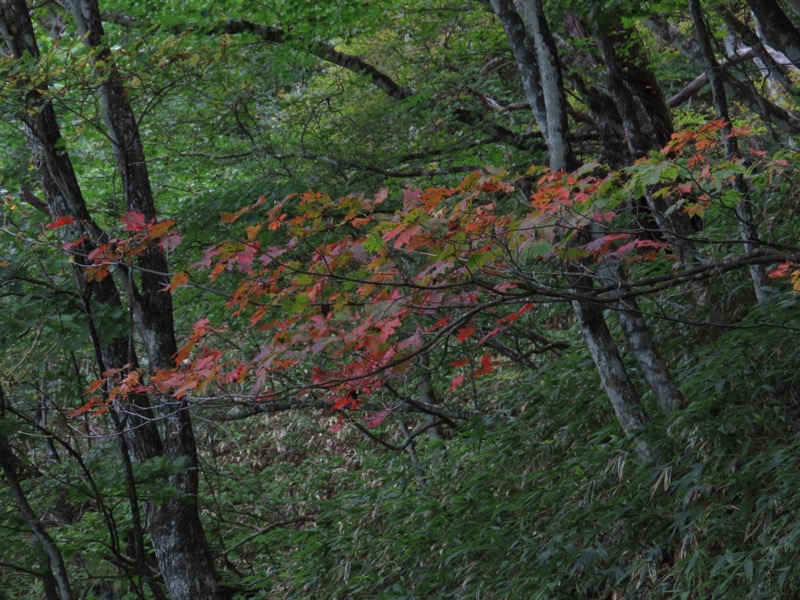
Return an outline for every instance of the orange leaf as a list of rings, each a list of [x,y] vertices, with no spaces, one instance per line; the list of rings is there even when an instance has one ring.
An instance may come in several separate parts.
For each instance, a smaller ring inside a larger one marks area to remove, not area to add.
[[[188,272],[184,271],[174,275],[171,279],[171,281],[169,285],[165,287],[163,291],[167,291],[173,293],[177,288],[185,286],[188,282],[189,278]]]
[[[250,206],[246,206],[241,209],[235,213],[222,212],[220,215],[223,222],[228,223],[233,223],[237,220],[244,214],[250,211],[251,207]]]
[[[153,240],[157,238],[161,237],[168,232],[171,227],[177,223],[173,220],[167,219],[156,224],[151,227],[148,232],[144,239],[145,242]]]
[[[246,233],[248,241],[254,241],[258,236],[263,226],[263,223],[259,223],[252,226],[246,227]]]

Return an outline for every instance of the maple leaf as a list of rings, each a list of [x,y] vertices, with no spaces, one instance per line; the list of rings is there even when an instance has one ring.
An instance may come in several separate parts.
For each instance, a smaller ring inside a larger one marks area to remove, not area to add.
[[[170,219],[168,219],[152,225],[149,229],[144,239],[144,242],[148,242],[161,237],[166,234],[169,230],[176,222]]]
[[[235,213],[231,213],[225,212],[220,213],[221,219],[224,223],[228,223],[231,224],[238,220],[242,215],[251,210],[251,206],[245,206]]]
[[[612,253],[611,256],[618,257],[622,257],[634,249],[649,249],[654,251],[656,250],[669,248],[669,244],[653,240],[645,240],[637,239],[622,246]]]
[[[477,377],[482,375],[491,373],[494,371],[490,354],[486,354],[481,357],[481,367],[473,373],[473,377]]]
[[[462,328],[456,333],[456,337],[459,342],[463,342],[468,338],[474,334],[478,330],[474,327],[470,327],[466,328]]]
[[[62,216],[57,219],[53,222],[49,224],[45,225],[45,229],[52,230],[72,224],[75,220],[74,217],[66,216]]]
[[[518,288],[517,283],[513,282],[505,282],[494,286],[494,290],[500,293],[506,293],[512,290]]]
[[[385,408],[372,414],[366,418],[366,423],[368,428],[372,429],[376,427],[391,414],[391,409]]]
[[[62,246],[62,249],[67,250],[71,249],[78,246],[89,238],[89,235],[85,235],[72,242],[67,243]]]
[[[230,264],[238,264],[240,271],[250,274],[253,274],[252,264],[257,252],[260,251],[258,247],[252,244],[248,244],[240,251],[230,257]]]
[[[339,415],[335,423],[333,424],[329,427],[329,431],[332,433],[338,433],[342,428],[342,424],[344,419],[344,415]]]
[[[171,282],[161,291],[167,291],[173,294],[177,288],[184,286],[188,283],[189,277],[188,273],[184,271],[174,275],[171,279]]]
[[[388,231],[382,236],[383,240],[387,242],[395,238],[394,245],[395,248],[399,249],[406,245],[417,232],[418,228],[416,224],[401,223],[401,224]]]
[[[103,280],[109,273],[109,268],[107,264],[102,264],[95,267],[87,267],[85,270],[85,275],[87,282],[99,282]]]
[[[452,379],[451,381],[451,385],[449,389],[449,391],[453,391],[457,388],[463,383],[465,376],[464,374],[460,374]]]
[[[621,240],[625,240],[629,239],[630,235],[625,233],[619,233],[617,234],[612,234],[606,235],[582,246],[582,248],[586,249],[594,256],[596,256],[607,253],[614,241]]]
[[[533,303],[526,303],[515,313],[507,315],[499,320],[498,323],[507,325],[513,323],[517,320],[523,315],[530,311],[533,307]]]
[[[144,214],[131,211],[121,217],[121,221],[124,225],[123,230],[130,232],[138,232],[145,231],[147,228],[146,222]]]
[[[768,273],[768,277],[772,279],[776,279],[783,278],[788,276],[793,272],[794,261],[787,261],[770,269]]]
[[[258,236],[264,224],[263,223],[259,223],[252,226],[246,227],[246,235],[248,241],[254,241]]]
[[[180,243],[184,237],[177,233],[171,233],[171,234],[164,236],[157,244],[160,249],[165,252],[169,252],[175,249]]]

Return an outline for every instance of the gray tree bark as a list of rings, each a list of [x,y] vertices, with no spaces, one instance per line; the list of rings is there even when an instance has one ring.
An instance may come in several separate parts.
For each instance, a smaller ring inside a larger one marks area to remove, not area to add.
[[[655,396],[661,409],[667,413],[680,408],[684,403],[684,398],[668,369],[639,306],[634,297],[627,295],[631,290],[621,264],[615,257],[606,256],[600,266],[598,274],[604,287],[611,288],[610,296],[618,298],[613,308],[627,341],[644,377]]]
[[[735,97],[761,118],[764,122],[773,124],[780,130],[793,135],[800,133],[800,120],[794,115],[759,95],[748,85],[738,79],[725,69],[719,72],[725,91]],[[705,69],[705,59],[697,41],[688,39],[675,27],[671,25],[660,16],[650,16],[645,23],[647,27],[678,50],[686,57],[699,67]]]
[[[48,599],[69,600],[73,598],[65,563],[58,547],[43,525],[28,501],[15,470],[13,454],[4,437],[0,436],[0,470],[21,515],[30,528],[33,535],[43,552],[45,560],[44,586]],[[0,409],[0,422],[2,419],[2,413]],[[0,398],[2,395],[2,388],[0,388]]]
[[[800,33],[793,25],[790,19],[775,0],[748,0],[747,4],[760,24],[764,37],[771,46],[783,52],[796,67],[800,67]]]
[[[567,102],[556,45],[545,17],[540,0],[517,0],[529,38],[533,41],[539,70],[546,114],[546,141],[548,145],[550,167],[552,171],[571,170],[577,167],[577,162],[573,154],[567,135],[568,131]]]
[[[627,434],[633,435],[647,423],[648,418],[641,403],[639,395],[632,383],[603,316],[601,308],[596,304],[584,301],[573,301],[572,305],[587,346],[599,373],[602,385],[611,403],[619,423]],[[580,277],[576,282],[575,288],[584,292],[592,289],[591,279]],[[643,440],[637,440],[637,446],[640,457],[647,459],[652,457]]]
[[[198,514],[197,503],[199,465],[191,419],[185,401],[163,396],[159,403],[164,434],[164,455],[174,461],[185,461],[185,468],[168,478],[168,483],[178,490],[179,496],[151,504],[149,508],[149,526],[159,567],[172,600],[216,600],[223,597],[210,549]],[[97,0],[69,0],[67,4],[85,44],[97,50],[94,61],[103,63],[103,70],[97,72],[103,79],[99,88],[103,117],[112,143],[128,209],[143,214],[147,221],[156,219],[156,209],[137,121],[128,100],[121,76],[115,69],[110,49],[104,45],[104,32]],[[174,330],[172,296],[161,291],[168,285],[168,265],[165,255],[154,245],[138,256],[137,263],[141,272],[139,283],[141,291],[134,285],[128,291],[151,369],[168,369],[173,367],[177,346]]]
[[[720,74],[723,70],[715,57],[699,0],[688,0],[689,9],[711,88],[717,116],[725,122],[722,132],[727,154],[732,157],[738,153],[738,144],[735,137],[731,136],[731,125],[723,79]],[[753,217],[751,204],[747,197],[748,191],[745,182],[738,176],[734,182],[735,189],[742,197],[736,208],[740,232],[746,252],[751,252],[758,248],[758,234]],[[751,265],[750,270],[755,296],[759,302],[765,301],[769,296],[768,290],[769,284],[764,265]]]
[[[528,36],[535,49],[546,116],[544,123],[540,125],[546,133],[551,171],[557,171],[573,169],[578,166],[567,138],[567,103],[556,46],[539,0],[517,0],[518,9],[522,14]],[[646,417],[641,407],[639,395],[629,378],[599,306],[590,302],[574,301],[573,306],[577,320],[601,377],[601,380],[619,421],[626,433],[639,428],[645,423]],[[591,290],[591,280],[578,274],[571,266],[568,275],[576,288],[581,286]],[[521,36],[508,35],[509,44],[521,43]],[[643,457],[647,455],[646,447],[640,441],[638,450]],[[531,59],[529,50],[527,54],[520,52],[514,55]],[[492,7],[501,8],[499,2],[492,0]]]
[[[512,0],[490,0],[491,9],[497,17],[504,30],[516,62],[526,96],[536,121],[546,140],[548,133],[547,114],[536,53],[536,49],[527,35],[524,23],[514,7]]]
[[[134,457],[139,460],[160,456],[187,461],[187,469],[164,482],[178,489],[179,496],[149,505],[149,527],[160,568],[171,599],[222,599],[211,554],[197,512],[197,456],[190,419],[185,407],[169,398],[162,398],[160,404],[167,442],[163,443],[158,431],[154,413],[145,394],[130,394],[124,407],[118,407]],[[40,172],[49,212],[54,217],[74,217],[75,221],[66,232],[72,240],[88,233],[88,238],[74,250],[76,280],[84,298],[89,326],[98,350],[98,363],[107,368],[137,367],[131,339],[124,335],[110,340],[105,332],[94,328],[91,307],[92,302],[120,305],[119,294],[112,279],[107,277],[98,282],[88,282],[84,276],[85,258],[95,246],[93,241],[108,239],[93,221],[88,211],[69,157],[64,147],[53,106],[37,89],[30,89],[20,113],[32,153],[40,158],[43,166]],[[120,278],[135,311],[139,328],[152,368],[170,368],[176,348],[172,320],[171,296],[160,291],[166,283],[167,264],[164,255],[154,248],[142,256],[138,265],[144,269],[139,289],[128,272]],[[101,88],[104,113],[122,178],[129,209],[144,214],[148,220],[156,217],[137,124],[121,83],[112,70]],[[25,0],[0,0],[0,27],[5,39],[6,55],[19,58],[26,52],[38,59],[39,53]],[[96,2],[72,2],[71,7],[89,43],[101,43],[103,34]],[[107,56],[108,50],[103,48],[97,57]]]

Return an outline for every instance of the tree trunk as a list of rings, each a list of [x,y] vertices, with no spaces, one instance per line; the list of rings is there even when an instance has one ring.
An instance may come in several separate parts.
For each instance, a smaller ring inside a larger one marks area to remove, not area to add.
[[[546,140],[548,135],[546,106],[542,89],[541,80],[535,48],[528,37],[522,20],[513,5],[512,0],[490,0],[491,8],[503,27],[516,62],[526,96],[536,121]]]
[[[65,564],[60,550],[39,519],[30,505],[20,483],[15,466],[15,457],[4,435],[0,435],[0,467],[5,482],[9,487],[13,498],[22,517],[26,521],[42,550],[45,561],[45,588],[48,598],[56,598],[60,600],[71,600],[72,596]],[[6,400],[3,388],[0,385],[0,425],[4,425]]]
[[[722,132],[727,154],[731,157],[738,153],[738,144],[735,137],[731,136],[731,126],[723,80],[720,74],[723,70],[715,57],[700,5],[699,0],[689,0],[689,9],[708,76],[717,115],[724,123]],[[740,176],[734,179],[734,186],[742,198],[736,209],[740,232],[746,251],[751,252],[757,248],[757,231],[753,220],[752,207],[747,197],[748,191],[745,183]],[[760,303],[769,297],[766,271],[763,265],[751,265],[750,272],[756,298]]]
[[[748,0],[747,4],[760,25],[764,36],[769,45],[783,52],[796,67],[800,67],[800,32],[793,26],[791,21],[775,0]]]
[[[577,321],[582,331],[589,350],[598,371],[604,389],[610,400],[618,420],[624,431],[629,434],[643,427],[648,420],[647,416],[641,404],[639,396],[628,375],[615,343],[603,317],[602,310],[598,305],[585,301],[573,301],[572,304]],[[574,287],[584,292],[591,289],[591,280],[582,276]],[[643,441],[639,441],[637,445],[640,455],[644,458],[651,457]]]
[[[223,597],[211,554],[198,513],[197,502],[199,463],[190,415],[185,401],[165,397],[160,400],[161,419],[164,429],[164,455],[171,460],[185,462],[185,467],[176,474],[168,477],[168,483],[178,491],[179,496],[150,504],[149,526],[158,563],[172,600],[216,599]],[[97,0],[70,0],[68,4],[84,43],[97,50],[95,61],[105,65],[98,75],[104,77],[99,88],[103,117],[112,143],[117,166],[121,176],[128,210],[143,214],[147,222],[156,219],[156,210],[137,121],[129,103],[120,75],[116,72],[110,49],[104,45],[104,32]],[[165,256],[157,247],[151,246],[138,257],[141,292],[133,284],[128,292],[152,370],[173,368],[177,347],[174,331],[171,295],[162,291],[168,284],[168,264]]]
[[[426,352],[421,358],[422,375],[418,388],[421,403],[432,406],[439,404],[433,387],[431,377],[431,369],[429,357]],[[425,423],[430,426],[427,430],[428,439],[432,441],[442,440],[442,431],[440,427],[432,425],[438,418],[434,415],[428,414],[425,418]]]
[[[149,527],[160,568],[171,599],[216,599],[222,597],[209,547],[204,535],[197,508],[198,468],[195,444],[188,411],[181,403],[165,397],[160,404],[167,442],[162,444],[147,396],[133,393],[129,398],[136,410],[127,405],[121,414],[128,415],[126,425],[134,457],[141,460],[161,455],[187,463],[185,469],[164,482],[178,490],[178,497],[152,503],[149,507]],[[91,240],[106,240],[89,215],[69,158],[65,150],[52,105],[36,90],[30,90],[26,97],[27,107],[21,113],[32,152],[43,160],[42,184],[52,217],[70,216],[76,219],[69,232],[75,239],[86,232]],[[167,281],[167,260],[156,248],[143,254],[139,261],[142,271],[140,292],[127,271],[121,279],[134,309],[151,368],[171,368],[176,349],[170,295],[161,292]],[[137,124],[126,98],[123,86],[112,70],[110,61],[105,64],[111,73],[101,87],[104,116],[114,143],[115,156],[121,173],[129,210],[142,213],[148,220],[155,218],[155,210]],[[83,295],[93,339],[99,349],[98,362],[106,368],[136,367],[135,352],[128,336],[110,340],[92,325],[90,303],[96,301],[119,306],[119,296],[111,278],[89,284],[83,274],[83,259],[95,246],[86,240],[75,252],[75,275]],[[1,0],[2,29],[9,55],[20,57],[25,52],[39,56],[27,6],[23,0]],[[72,2],[71,8],[88,43],[100,43],[103,34],[96,2]],[[108,49],[102,49],[98,57],[108,57]]]
[[[652,390],[662,410],[668,413],[681,407],[684,402],[683,396],[671,375],[652,336],[650,329],[644,318],[636,300],[632,297],[625,297],[631,290],[624,273],[622,266],[616,258],[607,255],[601,265],[598,273],[603,285],[612,289],[610,296],[619,298],[614,306],[615,313],[628,343],[645,379]]]
[[[567,103],[556,46],[539,0],[518,0],[517,5],[522,13],[528,36],[534,43],[542,93],[544,99],[546,118],[541,127],[546,133],[550,167],[553,172],[577,168],[577,163],[567,139]],[[573,305],[577,319],[618,419],[625,432],[640,428],[646,420],[640,405],[639,397],[626,372],[601,310],[595,304],[576,300]],[[570,275],[574,282],[588,281],[591,289],[591,281],[574,273]],[[492,6],[500,18],[501,3],[496,0],[492,0]],[[520,43],[520,36],[512,36],[507,33],[510,44]],[[639,447],[640,456],[647,456],[646,446],[640,442]],[[529,50],[526,56],[520,50],[515,56],[531,58]],[[506,15],[500,19],[510,21],[511,17]]]
[[[541,81],[541,87],[546,113],[546,141],[548,145],[550,167],[552,171],[571,170],[578,166],[567,137],[568,130],[567,103],[556,46],[544,13],[540,0],[518,0],[528,36],[533,40]]]
[[[789,112],[760,96],[750,86],[739,80],[726,70],[722,70],[720,74],[725,90],[744,104],[755,113],[766,123],[771,123],[781,130],[792,135],[800,133],[800,120]],[[652,16],[645,21],[647,27],[678,50],[696,65],[705,69],[705,61],[699,45],[693,40],[687,40],[678,29],[672,26],[659,16]]]
[[[781,93],[778,86],[797,99],[798,89],[792,82],[788,75],[790,71],[797,71],[797,67],[791,67],[788,63],[788,58],[783,55],[784,60],[781,64],[775,59],[756,33],[752,31],[748,25],[739,20],[731,10],[726,8],[722,12],[722,17],[733,41],[732,47],[726,47],[729,56],[745,54],[749,48],[754,55],[754,61],[764,79],[768,81],[773,95]],[[772,53],[776,54],[776,50],[772,48]]]
[[[653,150],[663,147],[669,140],[673,132],[671,116],[656,78],[647,68],[644,56],[634,41],[630,32],[618,31],[609,34],[597,34],[595,38],[600,49],[605,67],[608,86],[624,127],[626,144],[633,160],[642,156]],[[615,49],[627,42],[630,46],[627,51],[631,57],[623,63]]]

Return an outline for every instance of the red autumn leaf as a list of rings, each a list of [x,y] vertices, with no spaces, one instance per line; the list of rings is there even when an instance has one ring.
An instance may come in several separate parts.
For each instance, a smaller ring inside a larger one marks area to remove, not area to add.
[[[793,269],[794,265],[794,261],[787,261],[782,263],[771,269],[768,274],[768,277],[772,279],[777,279],[786,277],[790,275]]]
[[[489,339],[500,333],[501,329],[499,328],[495,328],[486,334],[479,340],[477,345],[481,345]]]
[[[72,224],[75,220],[74,217],[62,216],[57,219],[53,222],[44,226],[47,229],[52,230]]]
[[[445,316],[440,319],[433,325],[426,330],[429,332],[431,332],[441,327],[443,327],[450,323],[452,319],[448,316]]]
[[[399,249],[408,244],[408,243],[417,233],[418,229],[417,225],[412,224],[403,223],[383,234],[383,240],[387,242],[395,238],[394,245],[395,248]]]
[[[629,234],[623,233],[619,233],[617,234],[609,234],[595,240],[581,247],[590,251],[594,257],[606,253],[614,241],[621,240],[626,240],[630,237]]]
[[[368,416],[366,420],[367,426],[370,429],[377,427],[382,421],[386,419],[391,412],[388,408],[385,408]]]
[[[183,238],[180,234],[175,233],[171,233],[171,234],[164,236],[157,244],[160,249],[165,252],[168,252],[173,250],[179,245]]]
[[[506,293],[512,290],[518,288],[517,283],[513,282],[506,282],[501,284],[494,286],[494,290],[500,293]]]
[[[492,373],[494,370],[492,364],[491,355],[486,354],[481,357],[481,367],[473,373],[473,377],[477,377],[485,374]]]
[[[465,366],[465,365],[469,364],[470,360],[468,358],[465,358],[450,362],[450,366],[457,367]]]
[[[89,235],[85,235],[72,242],[67,243],[62,246],[63,249],[66,250],[79,246],[81,243],[88,239]]]
[[[459,330],[456,334],[456,338],[457,338],[459,342],[463,342],[477,331],[477,329],[473,327],[469,327],[467,328],[463,328]]]
[[[497,322],[500,324],[505,324],[503,325],[513,324],[517,320],[523,315],[530,311],[533,307],[533,303],[526,303],[515,313],[506,316],[502,318]]]
[[[465,376],[466,375],[462,374],[455,377],[451,380],[451,385],[449,391],[453,391],[457,388],[463,383]]]
[[[651,240],[646,240],[636,239],[629,243],[622,246],[612,253],[611,256],[618,257],[622,257],[634,249],[647,249],[655,251],[656,250],[669,248],[668,243]]]
[[[340,431],[342,428],[342,424],[344,419],[344,415],[339,415],[336,422],[328,428],[331,433],[336,433]]]
[[[147,229],[145,218],[143,214],[131,211],[121,217],[121,221],[124,225],[123,230],[130,232],[140,232]]]

